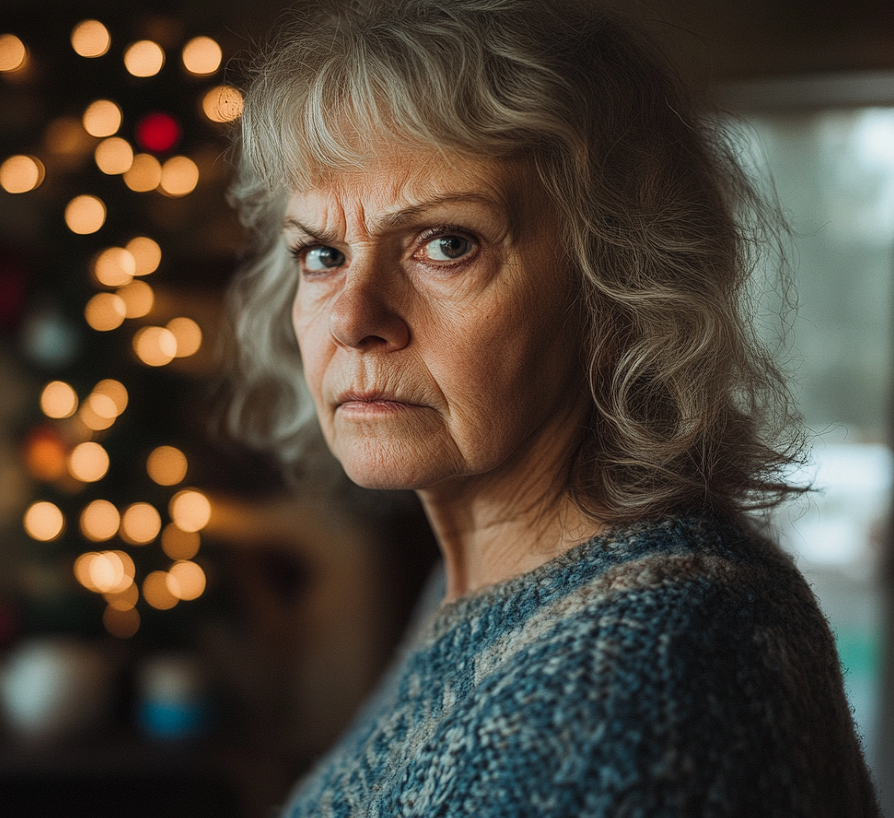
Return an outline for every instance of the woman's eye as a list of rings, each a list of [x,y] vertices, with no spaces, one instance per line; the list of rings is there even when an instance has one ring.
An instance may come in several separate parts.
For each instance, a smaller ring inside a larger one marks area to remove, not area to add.
[[[325,246],[317,246],[309,249],[305,252],[303,260],[303,265],[306,271],[311,272],[318,272],[328,270],[339,267],[345,263],[345,255],[333,247]]]
[[[469,240],[460,236],[447,235],[439,237],[428,242],[424,247],[425,255],[429,260],[440,262],[446,262],[458,260],[470,252],[474,247],[473,243]]]

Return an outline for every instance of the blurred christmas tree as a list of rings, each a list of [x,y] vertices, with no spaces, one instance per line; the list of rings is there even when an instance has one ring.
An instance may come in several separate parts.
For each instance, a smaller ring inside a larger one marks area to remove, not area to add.
[[[205,592],[208,566],[200,552],[202,532],[212,509],[200,488],[214,469],[204,447],[203,380],[213,368],[213,342],[221,285],[230,271],[239,232],[222,202],[226,176],[224,128],[240,113],[241,95],[220,80],[224,56],[220,43],[172,17],[136,18],[125,9],[103,21],[58,15],[5,21],[0,36],[0,327],[9,357],[17,360],[29,399],[15,423],[27,506],[5,536],[5,551],[18,551],[18,588],[25,630],[107,631],[122,638],[156,629],[168,634],[180,630],[187,609]]]

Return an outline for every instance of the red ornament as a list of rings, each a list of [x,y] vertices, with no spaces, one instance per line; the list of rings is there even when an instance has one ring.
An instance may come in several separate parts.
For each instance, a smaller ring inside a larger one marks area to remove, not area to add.
[[[149,113],[138,121],[135,131],[136,141],[141,148],[152,153],[164,153],[174,148],[180,139],[181,133],[180,125],[174,117],[169,114],[161,112]]]

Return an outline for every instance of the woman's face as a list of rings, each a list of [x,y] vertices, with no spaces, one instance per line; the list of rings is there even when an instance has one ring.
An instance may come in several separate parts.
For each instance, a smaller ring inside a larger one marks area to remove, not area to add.
[[[295,256],[299,282],[292,315],[305,373],[327,443],[352,480],[366,487],[426,489],[515,468],[563,449],[576,436],[580,403],[579,329],[571,275],[560,251],[556,218],[534,175],[520,163],[477,160],[428,150],[413,152],[382,149],[362,168],[322,174],[313,188],[292,195],[285,218],[285,236]]]

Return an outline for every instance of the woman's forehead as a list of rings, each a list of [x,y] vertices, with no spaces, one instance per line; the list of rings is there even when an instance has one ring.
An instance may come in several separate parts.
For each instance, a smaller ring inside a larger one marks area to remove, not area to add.
[[[531,188],[538,184],[532,170],[524,163],[514,160],[474,157],[432,148],[404,149],[385,145],[358,163],[343,168],[319,167],[314,171],[307,186],[294,191],[289,201],[286,217],[302,221],[299,216],[321,215],[320,209],[364,208],[368,216],[395,222],[413,217],[423,210],[462,205],[499,211],[513,220]]]

